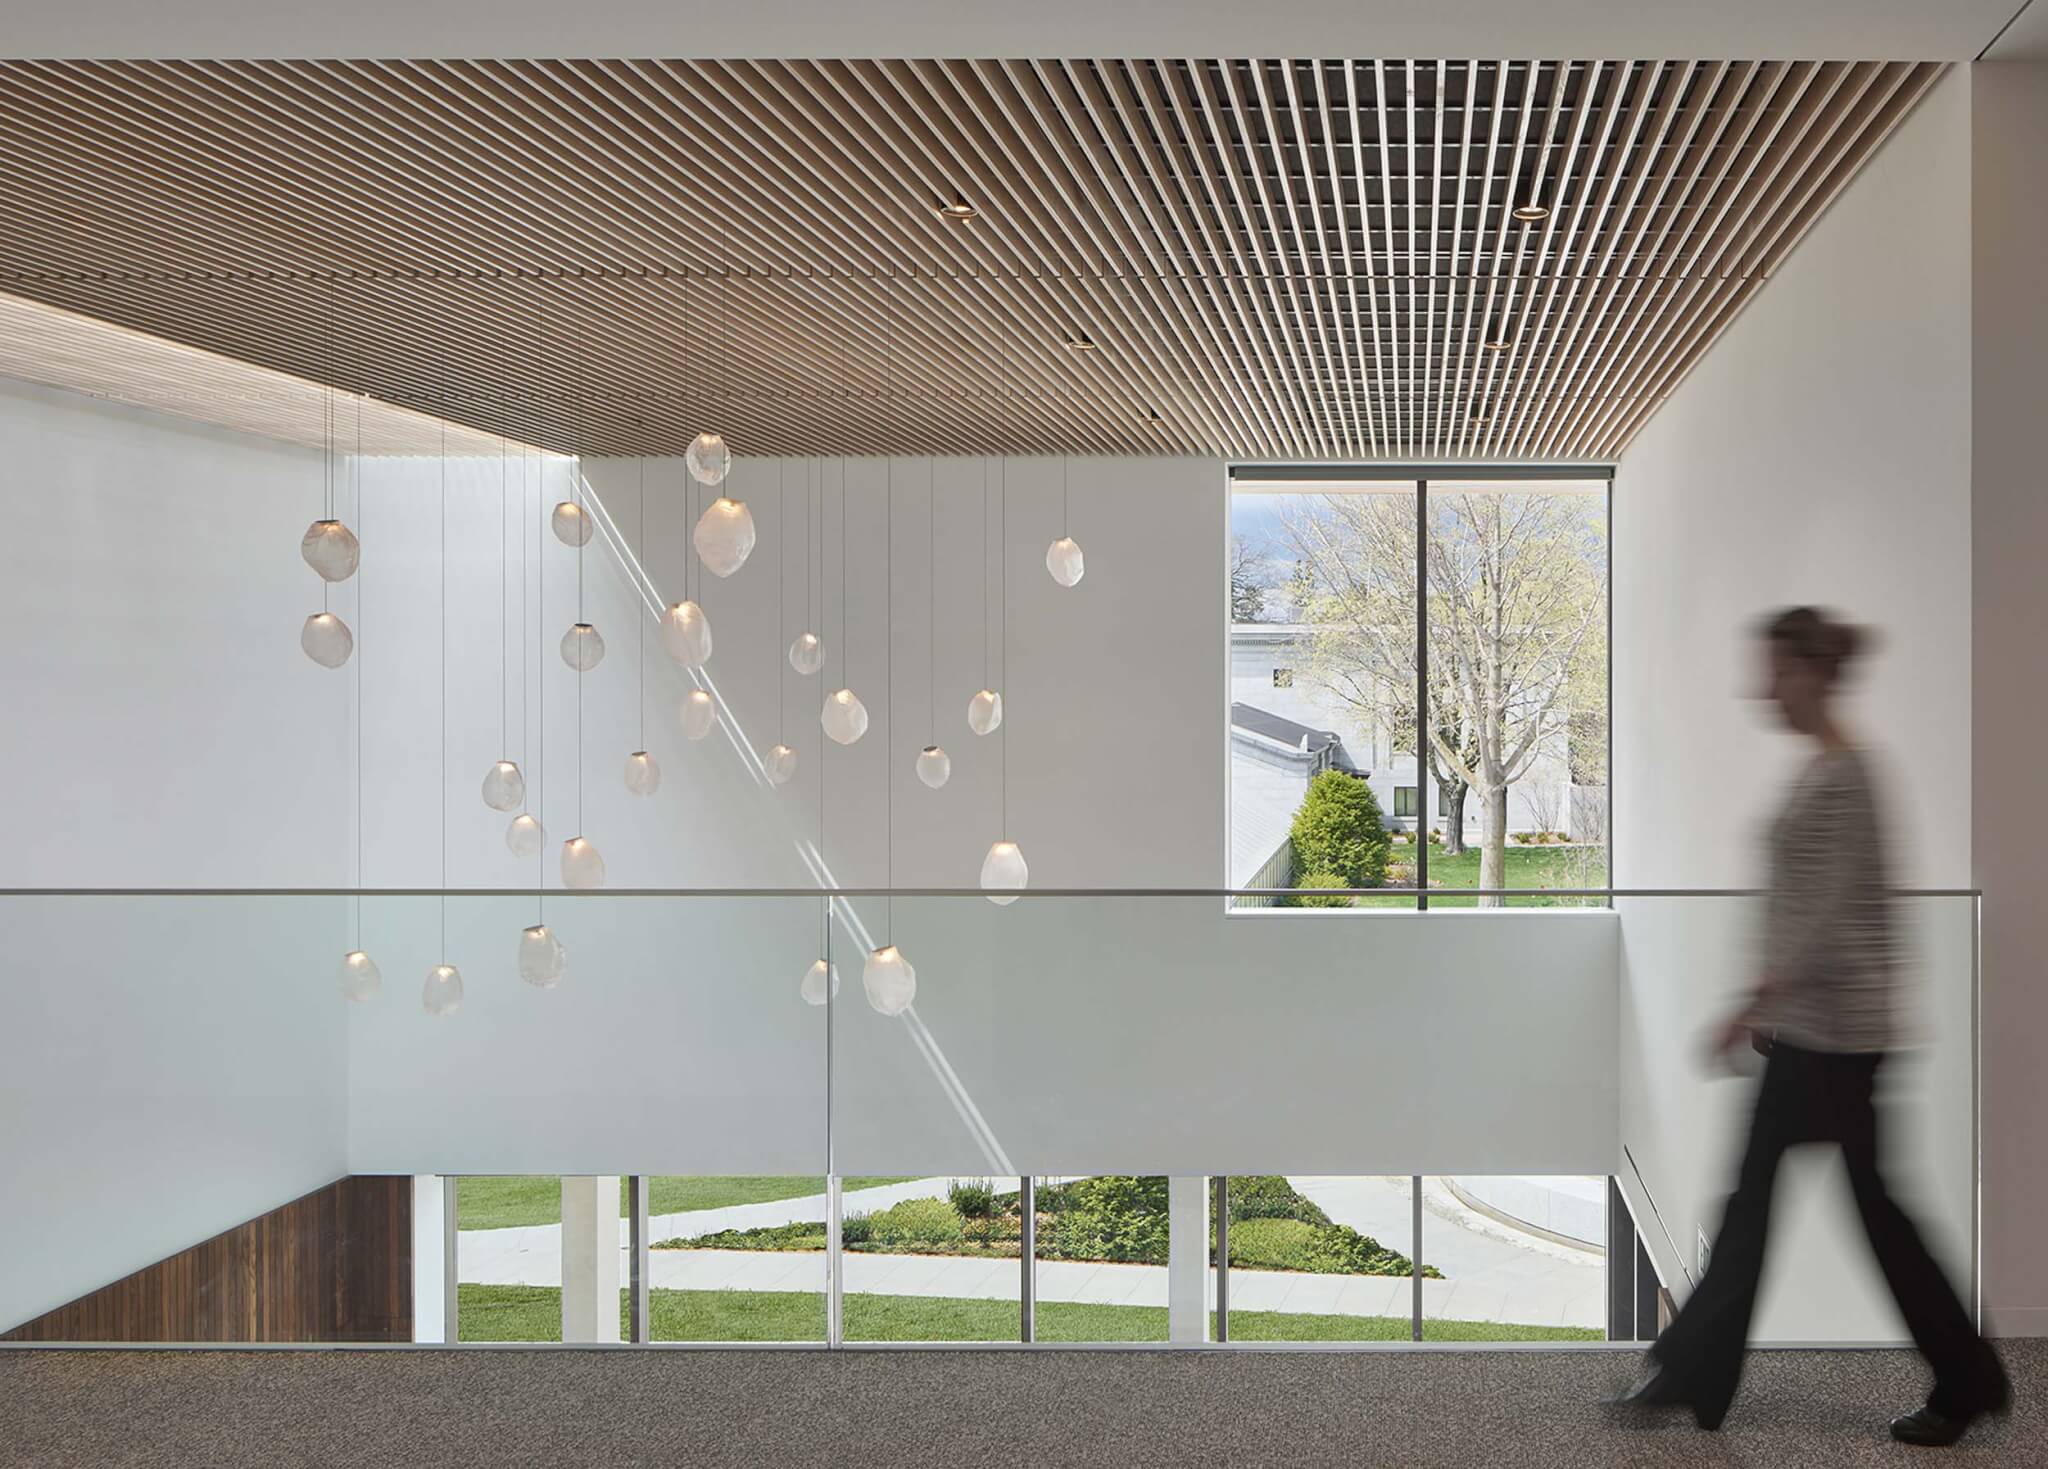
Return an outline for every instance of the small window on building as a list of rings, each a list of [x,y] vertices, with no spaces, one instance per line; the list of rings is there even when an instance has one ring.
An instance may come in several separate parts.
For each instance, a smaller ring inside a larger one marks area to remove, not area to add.
[[[1394,817],[1412,819],[1417,816],[1417,786],[1397,786],[1394,790]]]
[[[1290,668],[1274,668],[1272,672],[1272,686],[1276,688],[1292,688],[1294,683],[1294,670]]]

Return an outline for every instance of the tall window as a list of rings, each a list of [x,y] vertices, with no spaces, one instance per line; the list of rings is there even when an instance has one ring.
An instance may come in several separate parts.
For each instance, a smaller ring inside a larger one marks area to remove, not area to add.
[[[1607,879],[1607,482],[1600,478],[1541,480],[1462,471],[1457,478],[1330,482],[1265,469],[1240,473],[1231,493],[1231,837],[1233,886],[1408,888],[1430,907],[1577,904],[1568,891],[1603,888]],[[1371,799],[1329,785],[1281,747],[1316,730],[1337,736],[1321,765],[1361,784]],[[1237,677],[1248,656],[1271,668],[1283,655],[1295,673],[1284,702]],[[1407,906],[1387,897],[1358,906]]]

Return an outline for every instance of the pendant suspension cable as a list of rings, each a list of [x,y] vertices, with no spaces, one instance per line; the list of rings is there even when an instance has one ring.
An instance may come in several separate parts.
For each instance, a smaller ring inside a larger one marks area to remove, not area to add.
[[[365,727],[363,697],[362,648],[364,625],[363,585],[364,574],[360,568],[355,579],[356,613],[354,674],[356,702],[355,795],[356,799],[355,820],[355,951],[362,951],[362,894],[364,865],[364,797],[363,784]],[[362,396],[357,394],[355,408],[355,449],[351,465],[352,506],[359,539],[363,531],[364,522],[361,477],[361,436]]]
[[[1008,686],[1007,551],[1008,524],[1007,515],[1007,455],[999,462],[999,502],[998,579],[1000,592],[1001,679]],[[1001,833],[1003,839],[1008,840],[1010,835],[1007,823],[1007,785],[1009,721],[1007,716],[1001,725],[1000,773]]]
[[[440,424],[439,484],[440,638],[440,685],[441,703],[440,758],[441,787],[440,804],[440,856],[441,860],[440,937],[441,964],[447,963],[447,899],[448,879],[447,812],[448,803],[447,694],[447,591],[448,571],[447,548],[447,423],[444,416]]]
[[[636,670],[639,735],[637,749],[646,752],[645,633],[646,618],[636,611],[634,619],[636,630]],[[645,563],[648,559],[646,532],[646,456],[644,452],[636,457],[638,486],[637,491],[638,527],[635,554]]]
[[[981,541],[983,582],[979,598],[984,650],[982,688],[990,688],[991,666],[991,621],[989,608],[991,589],[989,526],[989,504],[990,470],[989,456],[985,454],[981,457],[982,492],[981,497]]]
[[[928,614],[927,619],[928,653],[928,742],[936,745],[936,624],[935,620],[936,588],[935,527],[936,516],[935,456],[928,456]]]
[[[893,751],[893,709],[894,705],[893,660],[893,478],[894,455],[886,457],[885,488],[885,608],[884,629],[885,668],[884,689],[885,739],[885,888],[889,894],[885,902],[885,942],[893,945],[893,773],[895,766]]]
[[[501,719],[501,759],[510,759],[509,723],[509,550],[507,546],[509,480],[506,437],[500,434],[500,542],[501,564],[500,613],[501,626],[500,693]]]
[[[786,518],[786,457],[778,456],[778,488],[776,534],[778,570],[777,579],[777,631],[775,644],[778,703],[777,744],[784,743],[786,731],[786,687],[784,646],[782,634],[785,630],[785,582],[787,549],[784,537]]]
[[[547,558],[541,523],[547,507],[546,460],[537,451],[531,531],[535,556],[535,601],[532,626],[534,634],[533,663],[537,687],[539,713],[535,721],[535,756],[533,772],[533,810],[543,829],[542,839],[535,844],[537,924],[545,925],[546,852],[545,763],[546,698],[545,573]]]

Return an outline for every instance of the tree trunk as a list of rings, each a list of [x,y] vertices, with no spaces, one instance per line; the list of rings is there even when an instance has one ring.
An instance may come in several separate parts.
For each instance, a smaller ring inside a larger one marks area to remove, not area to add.
[[[1443,853],[1447,856],[1462,856],[1467,849],[1463,840],[1464,810],[1469,788],[1464,781],[1456,781],[1443,786],[1448,810],[1444,827]]]
[[[1479,887],[1483,889],[1505,888],[1505,855],[1508,821],[1508,787],[1504,784],[1485,793],[1482,823]],[[1477,900],[1480,907],[1504,907],[1505,899],[1498,897],[1483,897]]]

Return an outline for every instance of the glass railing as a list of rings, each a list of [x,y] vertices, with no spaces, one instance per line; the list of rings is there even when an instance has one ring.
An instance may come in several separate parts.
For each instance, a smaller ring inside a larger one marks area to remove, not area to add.
[[[0,1271],[0,1329],[44,1340],[389,1340],[773,1343],[1281,1343],[1599,1341],[1649,1330],[1608,1262],[1647,1259],[1671,1300],[1684,1298],[1710,1246],[1750,1093],[1701,1069],[1700,1036],[1749,975],[1755,894],[1597,889],[1574,922],[1513,908],[1393,924],[1235,921],[1223,890],[1028,891],[999,906],[980,891],[11,892],[0,897],[10,943],[0,1073],[14,1201]],[[1885,1085],[1894,1182],[1955,1278],[1975,1294],[1977,896],[1918,891],[1896,902],[1911,1008]],[[1833,1171],[1788,1168],[1789,1208],[1756,1326],[1760,1341],[1902,1340]],[[351,1283],[343,1307],[235,1297],[270,1229],[240,1229],[290,1204]],[[344,999],[342,955],[360,949],[379,967],[375,992]],[[377,1198],[317,1202],[341,1179],[399,1179]],[[174,1275],[208,1304],[134,1306]],[[429,973],[445,961],[461,974],[458,1003]],[[405,1281],[374,1266],[402,1254]]]

